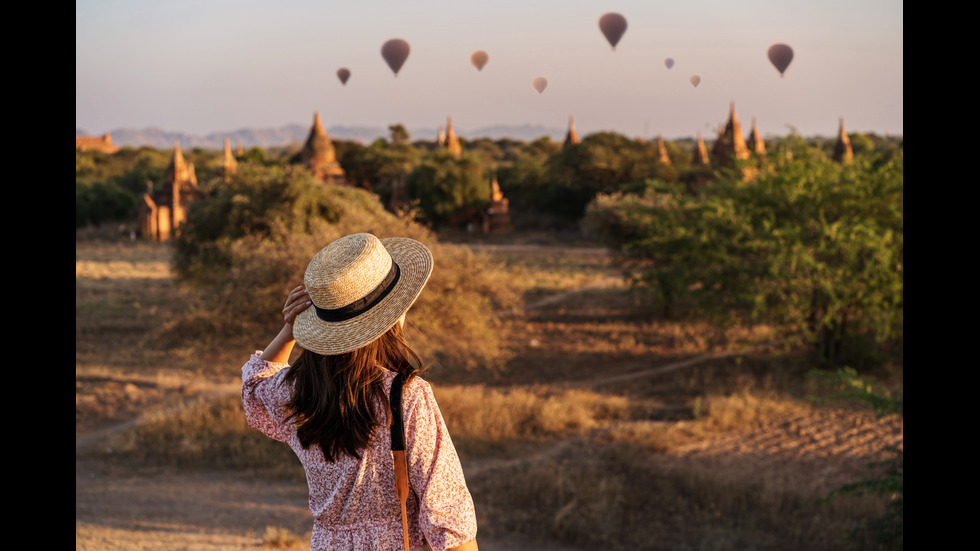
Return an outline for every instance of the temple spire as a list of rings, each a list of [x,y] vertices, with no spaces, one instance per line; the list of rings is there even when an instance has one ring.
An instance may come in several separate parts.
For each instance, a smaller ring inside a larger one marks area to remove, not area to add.
[[[574,123],[573,117],[569,115],[569,121],[568,128],[565,139],[564,144],[566,146],[577,144],[581,141],[577,133]]]
[[[750,155],[735,109],[734,102],[730,102],[730,109],[729,118],[722,132],[721,132],[712,149],[712,154],[718,164],[722,166],[734,167],[736,161],[747,159]]]
[[[223,174],[226,182],[230,181],[231,175],[237,172],[238,164],[236,159],[232,152],[229,138],[225,138],[224,143],[224,155],[222,169]]]
[[[845,129],[843,117],[840,117],[839,122],[839,131],[837,141],[834,148],[833,155],[833,160],[837,162],[850,163],[853,159],[853,151],[849,137]]]
[[[765,157],[767,153],[764,140],[762,138],[757,126],[755,117],[752,118],[752,128],[748,144],[750,151],[760,158]]]
[[[698,166],[706,166],[710,165],[707,149],[700,131],[697,132],[697,144],[690,164]]]
[[[460,142],[456,135],[453,125],[452,118],[451,116],[447,118],[446,145],[450,153],[456,158],[460,158],[462,151]]]
[[[663,139],[661,134],[658,134],[657,144],[658,152],[658,161],[665,165],[670,165],[671,161]]]

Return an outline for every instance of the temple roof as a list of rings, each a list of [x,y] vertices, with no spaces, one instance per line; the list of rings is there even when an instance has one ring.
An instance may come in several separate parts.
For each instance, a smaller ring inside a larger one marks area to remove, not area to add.
[[[302,164],[322,180],[343,179],[344,172],[336,158],[335,149],[324,128],[319,113],[315,112],[314,121],[309,134],[300,155]]]
[[[694,152],[691,163],[693,165],[710,165],[706,146],[703,140],[700,130],[697,135],[697,145]]]
[[[712,154],[720,165],[727,166],[734,166],[734,160],[743,160],[749,158],[750,153],[743,134],[742,129],[735,111],[734,102],[731,102],[730,109],[729,118],[723,130],[714,144],[712,150]]]

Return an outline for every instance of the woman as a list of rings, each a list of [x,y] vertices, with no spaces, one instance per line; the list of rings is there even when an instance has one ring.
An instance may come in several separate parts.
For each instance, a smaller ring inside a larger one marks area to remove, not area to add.
[[[302,284],[291,291],[283,309],[285,325],[265,350],[256,352],[243,367],[242,397],[248,424],[272,438],[290,445],[305,469],[310,493],[309,504],[314,517],[311,550],[360,550],[427,549],[476,549],[476,522],[472,498],[466,486],[460,463],[429,384],[416,375],[422,370],[419,358],[403,339],[402,329],[406,314],[432,273],[432,255],[422,243],[406,238],[380,239],[370,234],[356,234],[341,238],[321,250],[310,262]],[[403,534],[402,511],[396,491],[389,427],[388,397],[397,374],[404,378],[401,395],[410,490],[407,501],[407,535]],[[303,350],[293,365],[287,364],[295,342]]]

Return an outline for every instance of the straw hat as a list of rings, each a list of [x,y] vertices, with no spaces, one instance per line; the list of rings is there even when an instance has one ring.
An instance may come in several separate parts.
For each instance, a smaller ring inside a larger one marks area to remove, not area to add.
[[[324,247],[309,263],[304,280],[312,305],[298,315],[293,325],[293,336],[302,348],[324,355],[336,355],[352,351],[373,341],[390,329],[413,304],[430,276],[433,265],[431,252],[420,242],[407,238],[379,238],[369,233],[358,233],[341,238]]]

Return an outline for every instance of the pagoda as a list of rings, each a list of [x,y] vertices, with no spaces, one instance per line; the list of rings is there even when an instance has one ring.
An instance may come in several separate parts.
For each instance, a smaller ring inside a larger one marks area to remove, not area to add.
[[[712,155],[717,163],[722,166],[733,168],[738,160],[744,160],[749,158],[750,152],[743,135],[741,126],[738,119],[735,111],[734,102],[731,102],[729,118],[723,130],[719,135],[712,148]]]
[[[697,143],[692,157],[691,164],[692,166],[705,167],[709,167],[710,163],[706,146],[703,140],[701,132],[698,130],[697,137]]]
[[[487,230],[488,233],[507,233],[513,230],[509,213],[509,200],[504,197],[500,188],[495,174],[491,179],[490,190],[491,201],[487,213],[488,217]]]
[[[834,148],[832,157],[835,162],[850,163],[853,159],[853,151],[849,137],[845,130],[843,118],[842,116],[839,120],[839,131],[837,141]]]
[[[166,241],[178,235],[180,226],[186,221],[189,204],[204,196],[198,186],[194,165],[184,158],[179,143],[175,141],[173,154],[165,174],[164,184],[159,192],[153,194],[151,181],[147,183],[147,189],[138,208],[139,212],[140,233],[144,238],[156,241]]]
[[[565,138],[564,143],[564,147],[572,145],[579,144],[581,141],[576,131],[573,119],[570,115],[569,120],[568,129]]]
[[[76,151],[97,151],[108,154],[113,154],[119,151],[120,148],[112,143],[112,139],[109,132],[105,132],[103,136],[99,137],[91,136],[76,136]]]
[[[462,153],[461,143],[457,137],[453,126],[452,117],[448,117],[445,141],[445,146],[455,159],[459,159]]]
[[[236,173],[238,168],[238,163],[232,152],[229,139],[225,137],[224,144],[224,153],[222,165],[220,170],[224,178],[225,182],[229,182],[232,175]]]
[[[752,154],[761,159],[766,157],[767,153],[765,143],[757,127],[756,120],[753,116],[752,124],[752,128],[747,145]]]
[[[300,163],[311,171],[317,178],[323,181],[333,183],[344,183],[344,172],[336,158],[336,151],[323,126],[319,113],[315,112],[313,125],[300,155]]]
[[[671,165],[671,161],[663,139],[662,135],[658,135],[657,143],[658,153],[658,162],[664,165]]]

